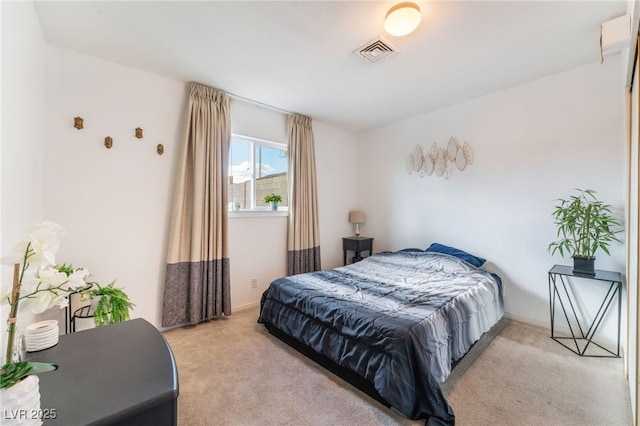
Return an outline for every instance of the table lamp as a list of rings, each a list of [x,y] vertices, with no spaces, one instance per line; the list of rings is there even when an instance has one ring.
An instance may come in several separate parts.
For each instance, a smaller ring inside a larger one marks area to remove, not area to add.
[[[359,226],[360,224],[364,224],[366,220],[366,217],[365,212],[361,211],[351,211],[349,214],[349,222],[356,225],[355,232],[355,237],[359,237],[360,233]]]

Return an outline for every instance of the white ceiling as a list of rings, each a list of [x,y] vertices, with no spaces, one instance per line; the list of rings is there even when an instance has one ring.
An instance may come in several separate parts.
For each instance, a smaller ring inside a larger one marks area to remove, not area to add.
[[[458,1],[418,1],[424,18],[415,33],[402,37],[394,37],[384,33],[383,22],[385,14],[394,1],[201,1],[35,2],[45,39],[50,43],[182,81],[197,81],[258,102],[310,116],[315,119],[355,132],[360,132],[574,67],[599,61],[600,24],[626,13],[626,1]],[[367,62],[352,51],[381,34],[400,51],[376,63]]]

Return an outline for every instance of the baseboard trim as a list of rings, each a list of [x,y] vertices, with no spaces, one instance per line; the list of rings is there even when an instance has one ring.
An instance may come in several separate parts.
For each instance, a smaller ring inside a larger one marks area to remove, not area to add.
[[[260,306],[260,302],[258,301],[259,302],[254,302],[237,306],[232,306],[232,315],[233,313],[234,312],[240,312],[255,308]]]

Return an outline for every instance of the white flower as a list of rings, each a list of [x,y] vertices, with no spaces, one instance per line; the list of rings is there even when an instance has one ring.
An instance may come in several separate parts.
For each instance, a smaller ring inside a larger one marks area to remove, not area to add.
[[[86,269],[78,268],[71,273],[67,278],[68,282],[67,284],[67,288],[74,291],[85,286],[87,277],[90,276],[90,272]]]
[[[43,312],[55,304],[59,296],[49,291],[44,291],[38,293],[34,295],[29,296],[21,300],[19,307],[24,309],[29,310],[34,314],[39,314]]]
[[[38,277],[39,273],[39,269],[35,267],[31,267],[24,271],[21,283],[21,296],[27,295],[33,293],[36,289],[37,286],[40,281]]]
[[[5,294],[0,296],[0,306],[7,304],[9,304],[11,296],[12,291],[10,290]]]
[[[67,307],[69,305],[69,301],[68,297],[64,296],[61,296],[55,301],[55,305],[57,305],[59,309],[63,309]]]
[[[11,254],[5,256],[0,259],[0,263],[5,265],[22,264],[24,260],[26,249],[27,251],[28,241],[24,241],[17,244],[12,250]]]
[[[34,251],[36,255],[42,256],[42,266],[55,265],[55,254],[59,248],[60,240],[64,234],[64,229],[59,225],[53,222],[43,221],[31,227],[29,237],[30,237],[31,247]]]
[[[48,267],[39,271],[39,281],[43,284],[38,287],[41,289],[45,289],[53,287],[59,287],[66,283],[68,280],[66,273],[58,271],[55,267]]]
[[[30,267],[26,269],[22,279],[21,297],[22,301],[19,306],[19,311],[30,310],[35,314],[40,313],[56,305],[62,308],[68,305],[67,297],[70,293],[83,287],[86,285],[86,278],[91,275],[88,270],[81,268],[76,269],[69,273],[60,270],[61,266],[49,266],[39,270],[34,267]],[[2,299],[0,304],[8,303],[8,299]]]
[[[0,261],[0,263],[7,265],[21,264],[24,259],[25,253],[28,244],[25,240],[25,242],[19,244],[14,247],[12,253],[4,257]],[[13,283],[12,280],[6,280],[1,282],[0,283],[0,295],[2,296],[0,300],[0,305],[8,304],[10,301],[12,290]],[[33,268],[29,271],[33,276]]]
[[[67,277],[65,273],[59,271],[53,267],[48,267],[38,271],[33,268],[28,268],[22,280],[21,296],[21,301],[19,305],[19,311],[29,310],[34,314],[39,314],[50,308],[56,304],[63,303],[58,300],[61,298],[65,298],[68,293],[62,289],[56,289],[67,282]]]

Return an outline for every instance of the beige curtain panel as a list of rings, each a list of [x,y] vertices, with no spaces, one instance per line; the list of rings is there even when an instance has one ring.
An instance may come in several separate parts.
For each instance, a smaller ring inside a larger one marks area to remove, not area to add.
[[[290,191],[289,202],[287,272],[290,275],[321,270],[318,216],[317,190],[314,143],[312,128],[312,121],[309,117],[293,114],[288,119],[289,144],[288,148],[289,162],[289,185]]]
[[[230,135],[230,113],[231,99],[226,93],[195,83],[190,83],[185,125],[175,185],[174,200],[167,258],[162,325],[166,327],[185,324],[193,324],[231,314],[229,262],[227,251],[227,205],[228,193],[227,178]]]

